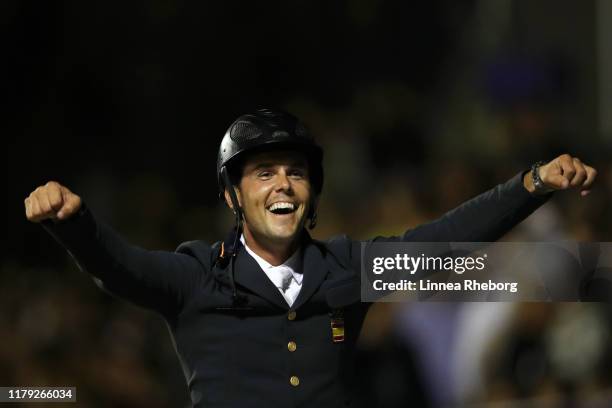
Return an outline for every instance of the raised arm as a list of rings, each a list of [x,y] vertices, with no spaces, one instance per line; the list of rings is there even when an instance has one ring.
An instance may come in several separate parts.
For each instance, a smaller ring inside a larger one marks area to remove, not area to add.
[[[109,227],[96,219],[83,203],[80,197],[61,184],[52,181],[34,190],[25,201],[26,216],[31,222],[40,223],[72,256],[80,268],[94,276],[97,284],[115,295],[147,308],[155,310],[169,317],[178,314],[204,274],[206,268],[193,257],[184,254],[162,251],[149,251],[129,244]]]
[[[546,201],[554,190],[578,189],[583,197],[588,195],[597,173],[594,168],[583,163],[577,158],[564,154],[537,168],[538,175],[542,183],[538,186],[534,185],[532,172],[522,172],[511,179],[477,196],[448,212],[438,219],[408,231],[401,236],[384,238],[380,237],[373,239],[377,241],[450,242],[482,242],[495,241],[528,216]]]

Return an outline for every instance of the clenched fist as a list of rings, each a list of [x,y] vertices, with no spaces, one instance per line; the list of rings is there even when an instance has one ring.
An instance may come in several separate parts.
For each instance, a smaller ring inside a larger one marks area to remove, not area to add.
[[[25,200],[25,204],[26,216],[29,221],[38,222],[48,219],[57,220],[65,220],[77,212],[81,207],[81,198],[62,185],[54,181],[50,181],[43,186],[36,188]]]
[[[558,190],[564,190],[572,188],[580,189],[580,194],[584,197],[590,193],[590,189],[596,177],[597,173],[596,169],[584,163],[579,159],[568,154],[563,154],[539,168],[539,176],[547,189],[542,193]],[[523,180],[525,188],[531,193],[538,193],[533,183],[531,171],[525,175]]]

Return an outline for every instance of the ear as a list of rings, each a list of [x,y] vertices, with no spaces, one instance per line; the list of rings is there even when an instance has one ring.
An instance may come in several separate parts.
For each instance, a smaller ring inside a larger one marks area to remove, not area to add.
[[[319,198],[320,197],[316,196],[311,200],[311,206],[309,210],[309,213],[307,218],[309,219],[308,228],[312,230],[316,227],[317,223],[317,210]]]
[[[319,197],[320,196],[316,195],[311,199],[308,215],[308,218],[311,218],[316,214],[318,206],[319,201]]]

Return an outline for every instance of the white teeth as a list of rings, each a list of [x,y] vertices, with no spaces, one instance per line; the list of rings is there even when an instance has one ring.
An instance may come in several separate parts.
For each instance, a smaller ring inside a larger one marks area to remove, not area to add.
[[[270,211],[274,211],[280,209],[286,209],[293,210],[295,209],[295,205],[293,203],[285,202],[277,202],[273,204],[268,208]]]

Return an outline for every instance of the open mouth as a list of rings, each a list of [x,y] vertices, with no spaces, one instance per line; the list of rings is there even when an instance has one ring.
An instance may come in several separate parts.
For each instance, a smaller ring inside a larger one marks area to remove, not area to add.
[[[267,209],[269,211],[276,215],[281,215],[290,214],[296,211],[297,207],[294,203],[288,202],[277,202],[268,206]]]

